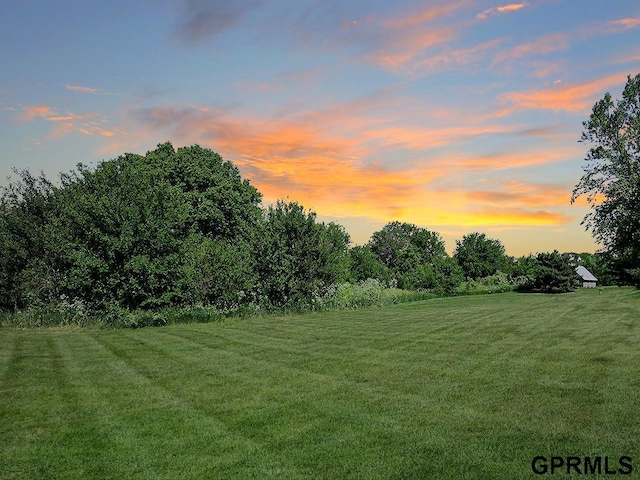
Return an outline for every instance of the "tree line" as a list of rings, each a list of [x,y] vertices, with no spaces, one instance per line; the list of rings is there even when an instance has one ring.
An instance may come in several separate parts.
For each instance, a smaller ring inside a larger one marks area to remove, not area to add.
[[[342,283],[375,279],[385,286],[453,295],[465,281],[482,279],[503,272],[508,282],[516,282],[518,287],[548,291],[564,291],[574,288],[574,275],[568,259],[556,253],[514,259],[505,255],[501,242],[473,232],[458,241],[454,255],[448,256],[441,235],[409,223],[391,222],[373,234],[367,245],[351,247],[349,235],[340,224],[319,222],[315,214],[296,202],[282,200],[263,209],[261,193],[240,175],[238,168],[212,151],[196,145],[177,149],[167,142],[144,155],[128,154],[98,164],[94,169],[81,164],[70,173],[61,174],[58,184],[24,170],[4,189],[0,204],[0,308],[10,311],[33,308],[57,308],[62,303],[80,305],[89,312],[103,312],[111,309],[152,310],[170,306],[208,305],[227,312],[248,304],[266,309],[283,308],[308,309]],[[556,274],[541,282],[545,267]]]

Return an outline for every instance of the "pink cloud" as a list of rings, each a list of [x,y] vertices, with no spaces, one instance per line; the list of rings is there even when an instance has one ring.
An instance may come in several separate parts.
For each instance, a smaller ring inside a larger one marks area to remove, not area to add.
[[[386,69],[400,73],[404,72],[410,72],[412,68],[411,63],[413,62],[427,50],[437,45],[451,41],[455,38],[454,29],[447,27],[442,27],[436,30],[429,30],[423,31],[417,30],[398,33],[393,37],[384,42],[381,48],[367,55],[366,61]]]
[[[413,73],[416,64],[424,60],[427,53],[435,47],[451,42],[457,38],[461,26],[447,25],[444,19],[456,10],[464,6],[469,5],[470,1],[460,1],[436,6],[430,6],[412,11],[387,20],[383,20],[373,23],[378,28],[375,35],[366,37],[366,53],[364,57],[365,61],[396,73]]]
[[[516,11],[524,8],[529,5],[526,1],[521,3],[514,3],[490,8],[476,15],[476,18],[481,19],[486,19],[488,16],[493,15]]]
[[[417,9],[405,15],[391,19],[385,22],[386,26],[393,29],[404,29],[417,26],[434,20],[440,17],[449,15],[450,14],[462,7],[470,4],[470,0],[450,2],[440,6],[428,6]]]
[[[500,38],[479,44],[466,49],[456,49],[435,55],[430,55],[423,59],[414,61],[411,67],[412,71],[418,73],[425,72],[432,73],[444,70],[448,68],[463,65],[467,65],[481,62],[489,53],[505,41]]]
[[[619,27],[625,30],[634,28],[640,26],[640,17],[635,17],[637,18],[626,18],[611,22],[611,24],[615,27]]]

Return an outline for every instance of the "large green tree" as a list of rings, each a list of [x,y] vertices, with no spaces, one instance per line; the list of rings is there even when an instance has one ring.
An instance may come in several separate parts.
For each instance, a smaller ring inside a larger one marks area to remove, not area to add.
[[[57,188],[43,175],[36,177],[26,170],[13,172],[19,176],[3,189],[0,199],[0,308],[11,309],[20,308],[43,297],[48,297],[57,294],[59,273],[51,257],[52,249],[49,224],[54,215],[54,196]]]
[[[481,278],[495,274],[496,272],[505,268],[507,261],[504,247],[499,240],[489,238],[483,233],[474,232],[464,236],[461,240],[456,240],[456,248],[453,255],[468,278],[475,279]]]
[[[559,254],[557,250],[556,251],[539,253],[536,256],[537,264],[532,283],[530,286],[532,290],[547,293],[564,293],[574,291],[579,281],[579,278],[568,256]]]
[[[348,247],[351,239],[342,226],[335,223],[326,224],[317,221],[315,212],[306,210],[299,203],[279,200],[275,205],[271,205],[266,209],[260,239],[256,253],[256,259],[258,263],[260,296],[262,300],[275,307],[299,307],[312,306],[314,298],[324,295],[330,286],[346,279],[349,262]]]
[[[463,279],[462,273],[455,260],[448,256],[445,249],[445,243],[439,234],[409,223],[394,221],[386,224],[380,231],[374,232],[368,244],[369,247],[389,270],[391,276],[395,277],[400,288],[409,289],[427,289],[442,292],[452,292]]]
[[[65,299],[82,301],[95,311],[113,306],[135,309],[185,303],[211,303],[221,306],[234,303],[251,284],[253,266],[247,258],[257,235],[262,214],[259,192],[241,177],[237,168],[210,150],[195,146],[175,150],[169,142],[144,155],[126,154],[91,168],[81,165],[75,170],[62,176],[58,187],[25,174],[4,191],[0,241],[4,258],[9,255],[19,259],[3,270],[3,278],[14,279],[22,295],[12,294],[10,302],[28,305],[54,304]]]
[[[391,269],[400,270],[407,270],[414,263],[430,263],[434,258],[446,256],[445,246],[444,242],[439,234],[406,222],[393,221],[388,223],[379,231],[373,233],[368,245],[384,265]]]
[[[608,91],[594,106],[588,121],[583,122],[584,130],[580,140],[589,146],[583,175],[573,191],[572,202],[584,195],[591,206],[591,210],[585,217],[583,223],[591,230],[594,237],[612,256],[622,277],[640,285],[640,73],[634,77],[629,76],[620,100],[614,100]]]
[[[349,254],[350,258],[349,269],[349,280],[354,282],[363,281],[371,278],[383,281],[388,281],[389,277],[389,273],[387,267],[383,264],[372,250],[370,246],[366,245],[362,246],[355,246],[350,249]]]

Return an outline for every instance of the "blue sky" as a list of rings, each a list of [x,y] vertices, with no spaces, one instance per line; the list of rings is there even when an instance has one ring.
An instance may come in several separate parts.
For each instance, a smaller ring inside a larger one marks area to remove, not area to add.
[[[265,203],[286,197],[316,211],[321,219],[341,222],[358,245],[390,220],[408,221],[443,234],[450,252],[462,235],[478,230],[502,241],[511,256],[544,251],[594,251],[597,247],[579,222],[589,209],[582,199],[570,206],[571,191],[581,175],[587,147],[577,141],[593,104],[608,91],[618,98],[628,76],[640,73],[640,5],[637,1],[545,0],[522,2],[462,1],[321,1],[139,0],[96,2],[60,0],[0,3],[0,54],[4,71],[0,78],[1,184],[14,168],[45,172],[51,179],[80,163],[91,164],[129,152],[143,153],[168,140],[178,147],[196,143],[211,148],[235,164],[263,194]]]

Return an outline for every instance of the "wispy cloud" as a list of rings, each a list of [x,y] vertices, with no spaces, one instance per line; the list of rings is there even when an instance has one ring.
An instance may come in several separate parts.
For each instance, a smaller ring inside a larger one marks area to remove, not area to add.
[[[458,38],[461,27],[458,20],[451,16],[454,12],[468,5],[469,1],[458,1],[434,6],[432,3],[425,7],[401,13],[394,17],[387,19],[374,18],[369,20],[368,28],[359,39],[356,34],[355,40],[360,42],[365,53],[362,57],[366,62],[400,74],[415,73],[418,68],[428,65],[430,56],[434,55],[434,48],[449,44]]]
[[[479,172],[487,172],[543,165],[553,164],[573,159],[582,155],[582,149],[577,145],[565,146],[556,146],[552,149],[546,148],[537,149],[524,153],[500,152],[475,156],[464,157],[451,160],[451,165],[455,165],[456,169],[460,171]]]
[[[612,74],[589,81],[570,84],[556,84],[548,88],[506,93],[500,96],[500,100],[510,105],[498,114],[506,115],[518,110],[527,109],[573,112],[581,112],[587,110],[610,88],[624,83],[626,79],[626,74]]]
[[[391,36],[381,43],[379,48],[367,55],[365,59],[368,62],[398,73],[410,73],[413,69],[412,63],[416,61],[428,50],[437,45],[452,41],[455,37],[454,29],[447,27],[439,27],[441,28],[425,30],[414,29],[400,33],[395,36]]]
[[[577,38],[584,41],[592,40],[601,36],[612,35],[617,35],[624,34],[640,26],[640,17],[626,17],[615,20],[603,21],[588,26],[584,26],[575,32],[576,39]]]
[[[83,86],[79,86],[66,84],[65,87],[68,90],[83,93],[93,94],[102,92],[101,91],[101,90],[97,88]]]
[[[463,0],[465,1],[450,2],[437,6],[430,5],[422,6],[405,14],[401,14],[384,22],[385,26],[394,29],[404,29],[418,26],[423,24],[451,14],[455,11],[470,4],[469,0]]]
[[[499,38],[493,40],[472,46],[468,48],[454,49],[424,56],[424,58],[413,61],[408,67],[404,67],[404,73],[410,72],[418,74],[425,73],[430,74],[466,65],[479,64],[485,60],[487,56],[501,44],[505,41]],[[397,70],[398,66],[392,68]]]
[[[47,118],[58,114],[52,107],[44,105],[31,105],[29,106],[23,106],[21,113],[15,116],[15,119],[21,121],[28,121],[32,120],[36,118]]]
[[[569,35],[562,33],[553,33],[542,37],[532,42],[525,43],[500,52],[494,56],[493,63],[498,63],[532,56],[533,55],[540,56],[559,51],[565,50],[569,48]]]
[[[571,186],[567,185],[558,185],[546,183],[526,183],[520,180],[510,180],[497,183],[493,182],[493,189],[481,189],[462,191],[460,194],[474,203],[479,205],[495,207],[502,207],[505,205],[515,205],[521,208],[551,208],[569,205],[571,194]]]
[[[105,137],[110,137],[114,135],[114,132],[106,128],[107,119],[98,120],[98,114],[94,113],[88,113],[80,114],[68,111],[60,112],[56,108],[45,105],[22,106],[22,111],[14,117],[16,120],[25,122],[32,121],[39,119],[44,120],[53,124],[53,128],[49,135],[52,138],[58,138],[66,135],[72,132],[76,132],[88,135],[99,135]]]
[[[28,139],[28,143],[24,148],[23,146],[23,150],[29,152],[29,151],[38,150],[44,150],[43,143],[43,142],[38,138],[33,137]]]
[[[364,141],[374,143],[378,149],[388,148],[422,151],[452,145],[461,145],[472,141],[478,137],[497,134],[512,133],[515,127],[504,124],[489,124],[477,125],[467,124],[469,125],[435,127],[431,126],[425,127],[402,125],[374,127],[369,128],[361,134]]]
[[[631,18],[627,17],[629,18],[625,18],[611,22],[610,21],[610,25],[617,29],[622,30],[626,30],[634,28],[640,26],[640,17]]]
[[[625,52],[618,55],[613,58],[612,63],[619,64],[629,63],[633,64],[640,63],[640,53],[634,52]]]
[[[175,31],[175,37],[182,42],[189,45],[197,45],[216,36],[222,32],[235,26],[248,14],[263,3],[263,0],[185,0],[178,14],[177,25]]]
[[[66,91],[67,90],[79,93],[97,95],[118,96],[120,97],[124,95],[118,93],[110,92],[100,88],[84,86],[76,85],[65,84]]]
[[[490,8],[483,11],[477,14],[475,18],[481,19],[485,19],[492,15],[496,15],[516,11],[524,8],[530,5],[526,2],[522,2],[520,3],[513,3],[495,7]]]

